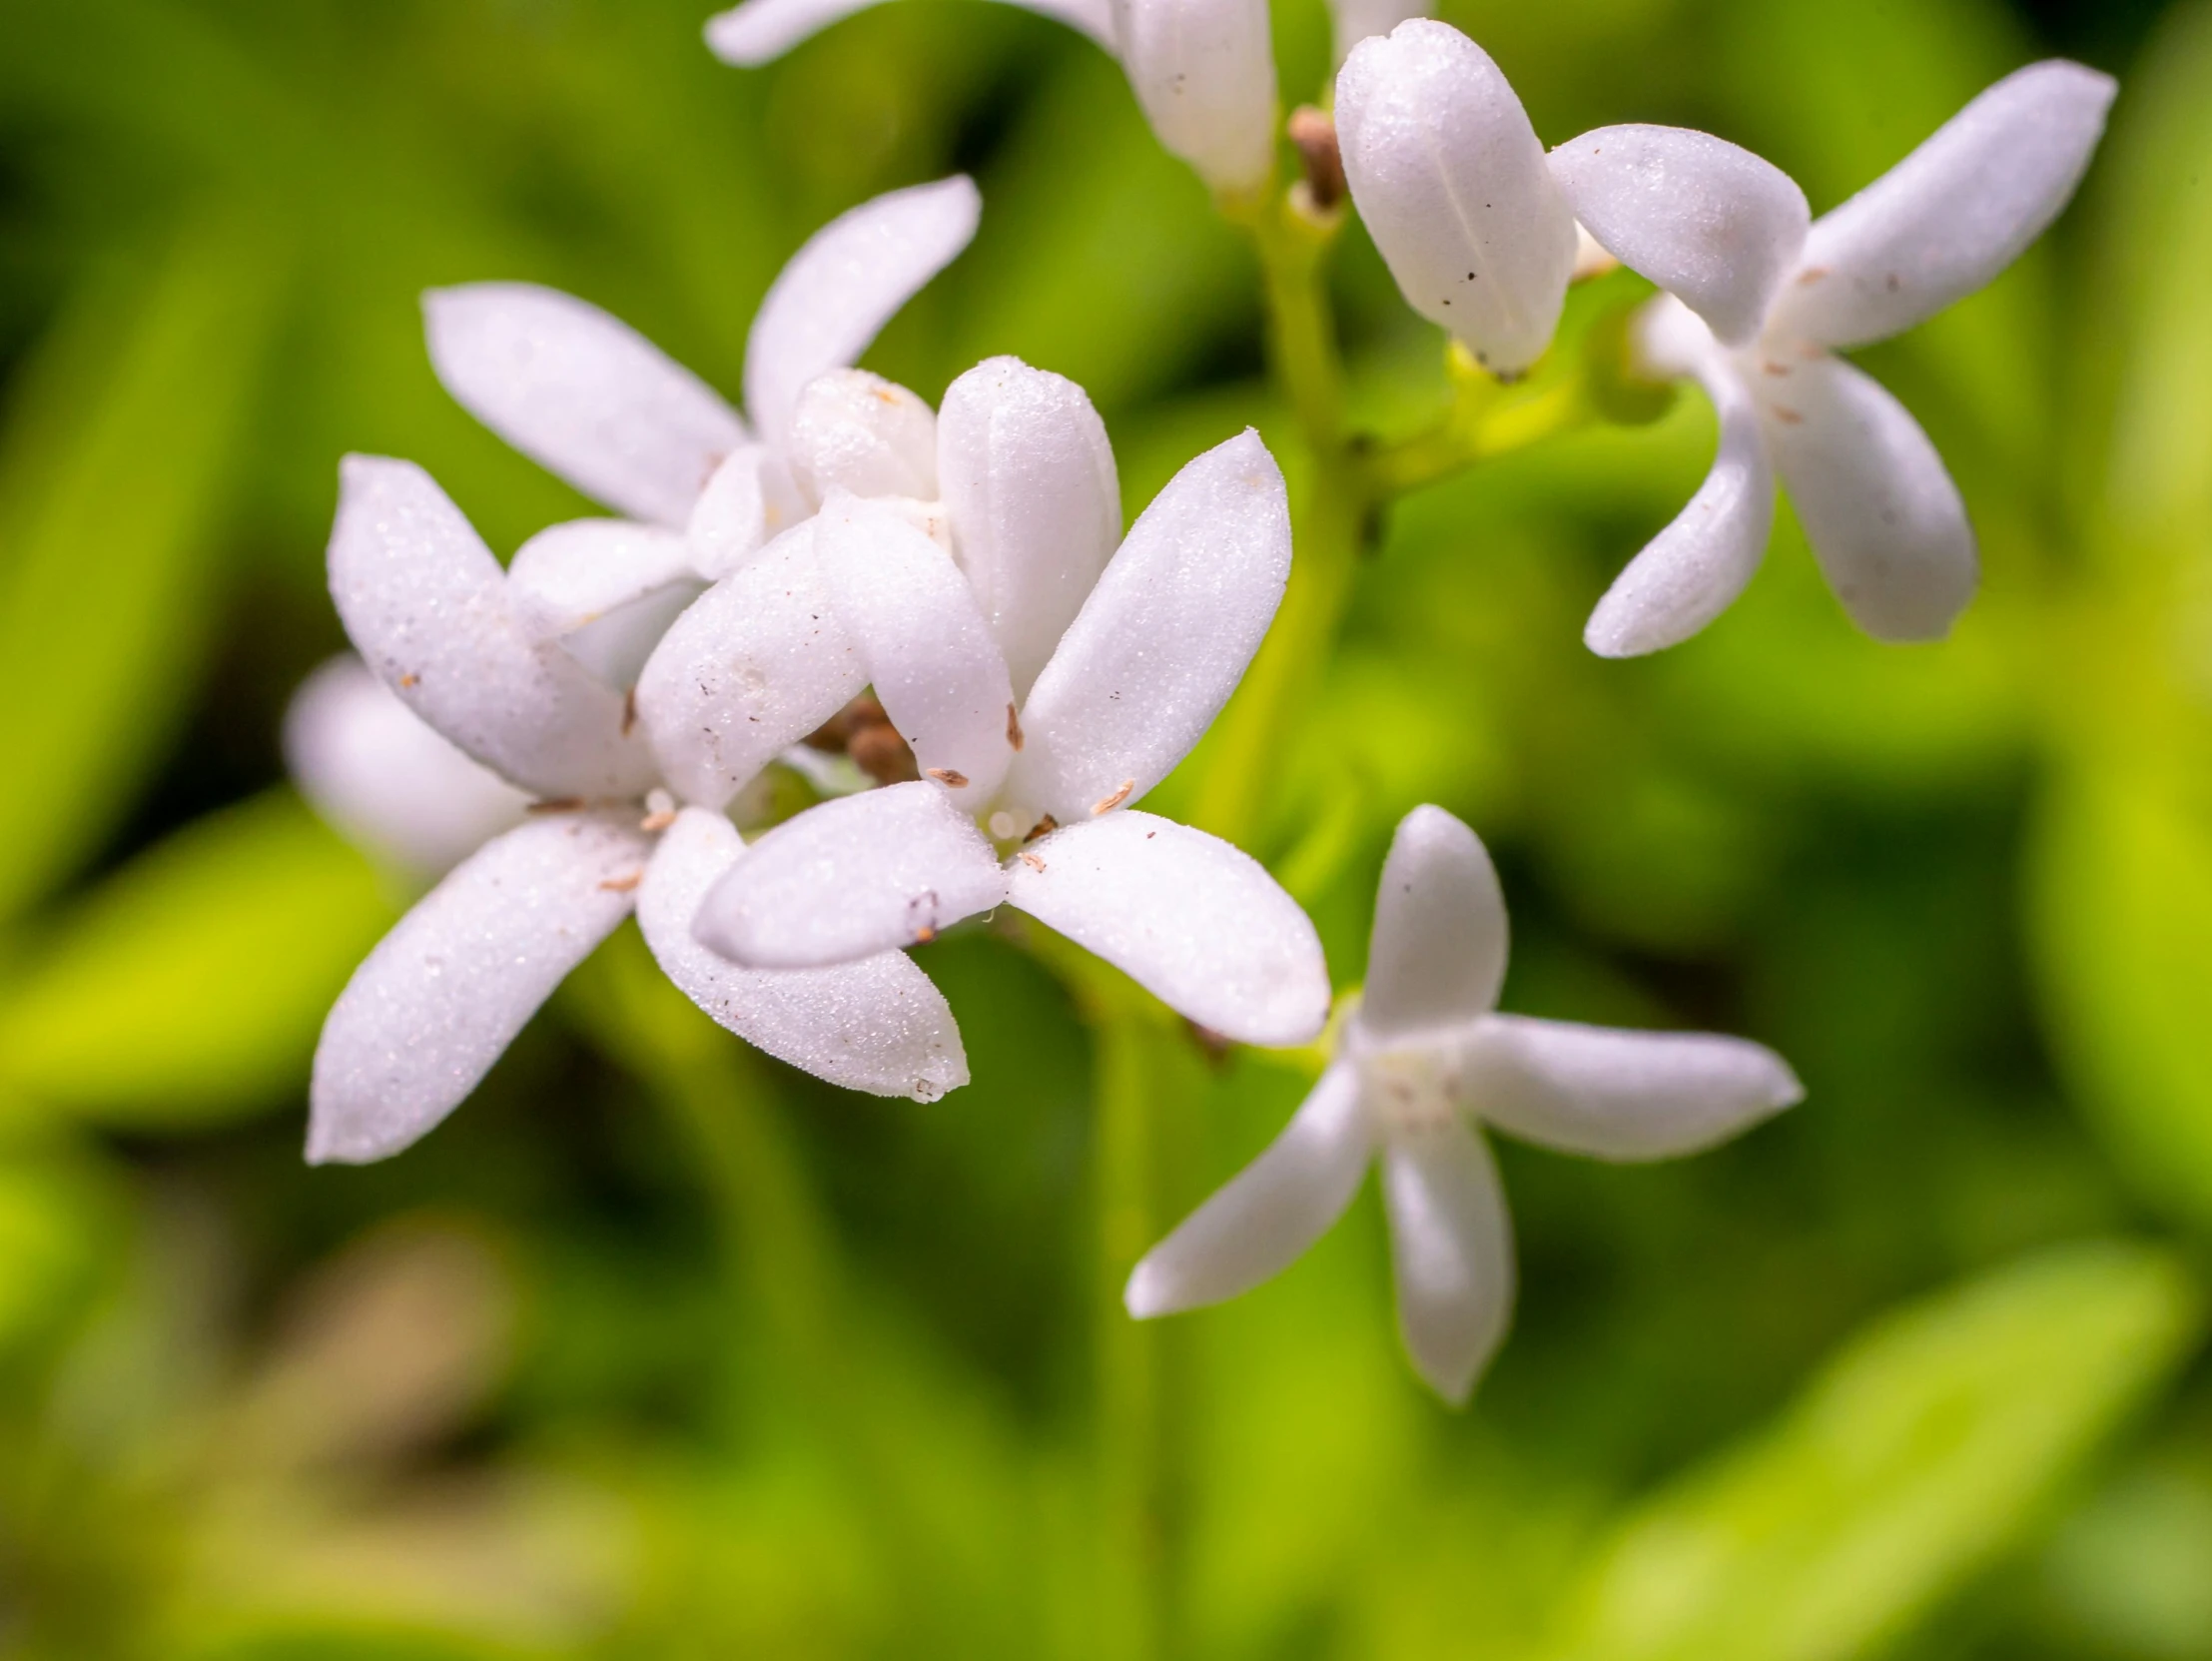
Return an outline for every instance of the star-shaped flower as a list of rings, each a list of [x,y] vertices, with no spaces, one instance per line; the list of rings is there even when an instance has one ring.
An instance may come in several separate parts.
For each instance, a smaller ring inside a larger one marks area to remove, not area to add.
[[[1012,0],[1018,5],[1077,27],[1122,64],[1141,107],[1163,146],[1218,190],[1243,193],[1263,185],[1273,173],[1278,105],[1267,0]],[[882,0],[747,0],[707,24],[708,45],[724,60],[742,67],[765,64],[825,27]],[[1358,40],[1419,12],[1422,0],[1331,0],[1339,61]]]
[[[913,750],[925,778],[825,803],[768,833],[707,900],[697,931],[721,955],[759,969],[836,963],[927,940],[959,920],[1010,902],[1106,958],[1198,1024],[1248,1043],[1296,1044],[1319,1032],[1329,1004],[1325,966],[1310,922],[1255,861],[1213,836],[1132,809],[1194,745],[1235,686],[1275,611],[1288,573],[1290,530],[1282,476],[1249,430],[1187,464],[1121,538],[1113,466],[1104,429],[1079,388],[1010,360],[993,360],[950,389],[937,434],[943,502],[872,500],[833,490],[819,518],[782,538],[686,614],[646,667],[638,697],[675,782],[702,800],[764,759],[754,727],[834,708],[868,682]],[[797,623],[813,628],[801,648],[782,648]]]
[[[1640,350],[1654,373],[1698,380],[1718,410],[1723,436],[1713,472],[1684,512],[1629,565],[1593,614],[1585,638],[1609,657],[1649,652],[1687,639],[1724,610],[1750,581],[1768,542],[1778,470],[1831,586],[1858,626],[1879,640],[1916,641],[1943,637],[1977,585],[1976,548],[1963,501],[1927,436],[1900,403],[1835,353],[1895,336],[1985,285],[2022,253],[2066,205],[2089,164],[2116,89],[2111,78],[2072,62],[2048,61],[2024,68],[1987,89],[1888,174],[1816,223],[1797,184],[1762,159],[1707,134],[1639,125],[1590,132],[1553,153],[1553,171],[1575,213],[1605,249],[1670,292],[1640,322]]]
[[[831,222],[805,244],[773,283],[751,327],[743,372],[750,426],[721,397],[625,325],[578,299],[530,284],[486,283],[430,292],[424,301],[430,355],[440,379],[457,401],[519,450],[628,518],[580,520],[552,527],[523,546],[511,562],[508,593],[515,620],[535,640],[557,641],[608,684],[626,688],[667,625],[698,594],[819,503],[791,467],[789,449],[802,393],[818,376],[854,362],[894,313],[969,244],[981,202],[971,181],[959,176],[877,197]]]
[[[372,673],[436,734],[535,803],[524,823],[489,840],[413,908],[362,964],[329,1016],[314,1063],[309,1159],[361,1163],[391,1155],[423,1135],[464,1099],[563,977],[635,910],[648,945],[672,981],[719,1022],[769,1053],[850,1089],[931,1100],[967,1081],[959,1037],[943,998],[910,959],[892,952],[824,971],[768,974],[739,970],[697,945],[690,927],[704,893],[746,855],[739,832],[722,813],[695,806],[678,810],[626,699],[520,620],[510,578],[428,475],[405,461],[349,457],[330,552],[331,590],[352,640]],[[392,746],[394,794],[423,789],[418,746]]]
[[[1124,1296],[1138,1319],[1224,1300],[1264,1281],[1296,1259],[1347,1208],[1371,1162],[1379,1160],[1391,1235],[1401,1332],[1418,1372],[1447,1400],[1464,1401],[1507,1327],[1515,1288],[1514,1253],[1505,1203],[1478,1124],[1554,1149],[1617,1161],[1654,1160],[1700,1151],[1801,1100],[1802,1090],[1787,1064],[1765,1047],[1733,1038],[1614,1030],[1496,1013],[1507,957],[1507,921],[1495,872],[1476,835],[1446,811],[1419,807],[1400,824],[1380,882],[1364,996],[1344,1025],[1337,1056],[1279,1139],[1156,1246],[1132,1271]]]

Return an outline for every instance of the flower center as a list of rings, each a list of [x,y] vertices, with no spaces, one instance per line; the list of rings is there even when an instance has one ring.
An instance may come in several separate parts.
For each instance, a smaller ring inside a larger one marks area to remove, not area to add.
[[[1387,1135],[1420,1137],[1444,1129],[1459,1117],[1457,1071],[1446,1053],[1426,1047],[1375,1051],[1358,1059],[1364,1099]]]

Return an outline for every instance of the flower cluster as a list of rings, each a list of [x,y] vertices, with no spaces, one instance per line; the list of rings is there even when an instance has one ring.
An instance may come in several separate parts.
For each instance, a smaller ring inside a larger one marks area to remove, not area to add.
[[[314,1067],[310,1159],[372,1161],[419,1138],[462,1101],[560,980],[631,914],[668,978],[733,1033],[838,1085],[932,1101],[968,1079],[953,1014],[907,951],[1000,906],[1030,913],[1221,1040],[1292,1048],[1323,1034],[1332,991],[1314,926],[1259,862],[1215,836],[1138,809],[1221,713],[1267,633],[1291,577],[1292,523],[1283,474],[1252,430],[1193,458],[1125,530],[1108,434],[1081,387],[1008,357],[957,378],[939,408],[853,365],[891,315],[966,248],[981,204],[959,177],[865,203],[812,238],[771,287],[747,343],[743,415],[621,323],[564,294],[506,283],[435,292],[425,302],[431,362],[454,398],[521,450],[624,516],[552,526],[500,563],[426,474],[402,461],[350,457],[329,556],[332,593],[357,651],[302,688],[286,734],[295,774],[327,815],[394,864],[441,879],[372,953],[333,1009]],[[1991,88],[1885,178],[1820,221],[1786,175],[1718,137],[1659,126],[1607,127],[1546,152],[1502,72],[1472,40],[1398,0],[1338,0],[1334,120],[1301,113],[1300,153],[1326,152],[1409,303],[1500,380],[1523,375],[1549,351],[1571,282],[1598,250],[1658,287],[1630,332],[1644,374],[1697,381],[1720,414],[1720,456],[1688,508],[1626,568],[1587,626],[1592,650],[1619,657],[1681,642],[1733,601],[1765,553],[1780,475],[1839,598],[1867,633],[1900,641],[1942,636],[1975,586],[1974,543],[1960,496],[1912,416],[1837,352],[1896,334],[1992,279],[2065,205],[2099,138],[2113,84],[2072,63],[2035,64]],[[1479,1126],[1605,1160],[1655,1159],[1705,1148],[1800,1100],[1788,1065],[1743,1039],[1612,1031],[1499,1014],[1507,929],[1497,876],[1472,830],[1432,805],[1399,825],[1376,902],[1368,973],[1319,1082],[1278,1142],[1137,1264],[1125,1300],[1139,1318],[1224,1299],[1274,1274],[1332,1223],[1379,1160],[1407,1349],[1440,1394],[1463,1400],[1504,1330],[1514,1287],[1510,1229]],[[1280,127],[1265,0],[1022,0],[1085,31],[1118,58],[1161,140],[1235,205],[1274,188]],[[722,57],[757,64],[871,0],[750,0],[708,26]],[[767,768],[797,767],[824,799],[763,833]],[[1294,207],[1325,230],[1336,210],[1310,194]]]

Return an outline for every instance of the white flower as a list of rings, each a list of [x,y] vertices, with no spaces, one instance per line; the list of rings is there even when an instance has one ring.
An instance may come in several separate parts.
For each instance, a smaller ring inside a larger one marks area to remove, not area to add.
[[[1163,146],[1219,191],[1244,192],[1264,186],[1274,169],[1277,101],[1267,0],[1012,0],[1028,9],[1059,19],[1083,30],[1122,64],[1142,108]],[[708,45],[722,59],[744,67],[766,63],[827,25],[876,4],[879,0],[749,0],[707,24]],[[1403,9],[1389,0],[1340,0],[1339,31],[1357,28],[1378,10]]]
[[[1354,48],[1335,80],[1334,114],[1346,179],[1359,214],[1411,307],[1463,343],[1478,362],[1502,377],[1524,372],[1546,350],[1558,324],[1578,251],[1575,219],[1552,176],[1543,149],[1518,98],[1495,63],[1468,37],[1442,23],[1416,19]]]
[[[819,719],[870,682],[927,777],[823,804],[768,833],[707,900],[697,931],[720,954],[758,969],[830,964],[928,940],[958,920],[1012,902],[1110,961],[1194,1021],[1243,1042],[1292,1045],[1318,1033],[1329,1003],[1325,968],[1311,923],[1256,862],[1217,838],[1132,809],[1199,739],[1239,679],[1281,599],[1291,552],[1284,483],[1265,447],[1249,430],[1186,465],[1121,539],[1112,456],[1097,415],[1074,385],[1004,358],[979,367],[949,390],[936,443],[943,501],[872,500],[834,492],[819,517],[780,539],[687,612],[646,666],[637,700],[673,783],[706,801],[772,754],[757,729]]]
[[[1579,219],[1611,253],[1670,292],[1639,321],[1639,348],[1653,372],[1697,379],[1720,415],[1721,448],[1709,478],[1682,514],[1627,567],[1589,621],[1587,644],[1609,657],[1644,653],[1683,641],[1715,618],[1747,585],[1768,543],[1778,470],[1831,586],[1858,626],[1879,640],[1940,639],[1975,590],[1975,543],[1962,500],[1925,433],[1893,397],[1834,353],[1897,335],[1992,280],[2042,232],[2072,195],[2100,138],[2115,86],[2109,77],[2067,61],[2030,65],[1987,89],[1887,175],[1815,224],[1799,187],[1767,162],[1707,134],[1636,125],[1591,132],[1554,152],[1553,171]]]
[[[787,449],[801,394],[817,377],[857,359],[892,315],[969,244],[981,205],[972,181],[957,177],[881,196],[841,216],[810,239],[778,275],[751,326],[743,371],[750,425],[714,392],[625,325],[570,295],[526,284],[488,283],[430,292],[424,299],[429,349],[436,373],[455,399],[512,445],[628,519],[578,521],[553,527],[526,543],[511,563],[509,596],[516,622],[535,640],[558,641],[599,678],[626,687],[660,634],[692,598],[816,505],[790,470]]]
[[[1801,1100],[1802,1088],[1782,1058],[1751,1042],[1716,1036],[1622,1031],[1494,1013],[1507,961],[1507,923],[1496,875],[1473,831],[1440,808],[1419,807],[1400,824],[1380,884],[1364,998],[1345,1025],[1338,1055],[1279,1139],[1155,1247],[1132,1271],[1124,1296],[1138,1319],[1223,1300],[1262,1282],[1292,1262],[1349,1205],[1371,1160],[1379,1159],[1391,1234],[1401,1331],[1419,1373],[1447,1399],[1463,1402],[1508,1325],[1516,1276],[1508,1216],[1479,1122],[1543,1146],[1614,1161],[1654,1160],[1702,1150]]]
[[[894,952],[826,971],[770,975],[736,970],[695,944],[690,923],[706,890],[745,856],[741,838],[726,816],[697,806],[677,811],[625,698],[519,620],[509,577],[428,475],[405,461],[349,457],[330,552],[331,589],[351,639],[376,677],[441,738],[538,804],[528,820],[485,843],[411,910],[359,968],[328,1019],[314,1064],[309,1159],[360,1163],[384,1157],[416,1141],[464,1099],[559,982],[636,908],[646,941],[670,978],[716,1020],[765,1051],[848,1088],[931,1100],[967,1081],[958,1035],[941,995],[911,961]],[[294,727],[309,773],[373,788],[369,767],[330,759],[348,744],[336,721],[307,714]],[[387,776],[378,815],[393,819],[437,781],[420,773],[418,748],[400,741],[379,752],[405,770]],[[433,801],[428,810],[442,835],[465,809]]]

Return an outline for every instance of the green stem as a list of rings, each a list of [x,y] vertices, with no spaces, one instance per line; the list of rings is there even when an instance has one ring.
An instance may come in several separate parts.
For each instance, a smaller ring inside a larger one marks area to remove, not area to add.
[[[1454,391],[1453,407],[1437,426],[1399,442],[1371,450],[1362,462],[1367,487],[1378,500],[1388,500],[1430,486],[1472,466],[1590,422],[1595,414],[1584,377],[1571,373],[1508,391],[1478,368],[1456,342],[1447,355],[1447,369]]]

